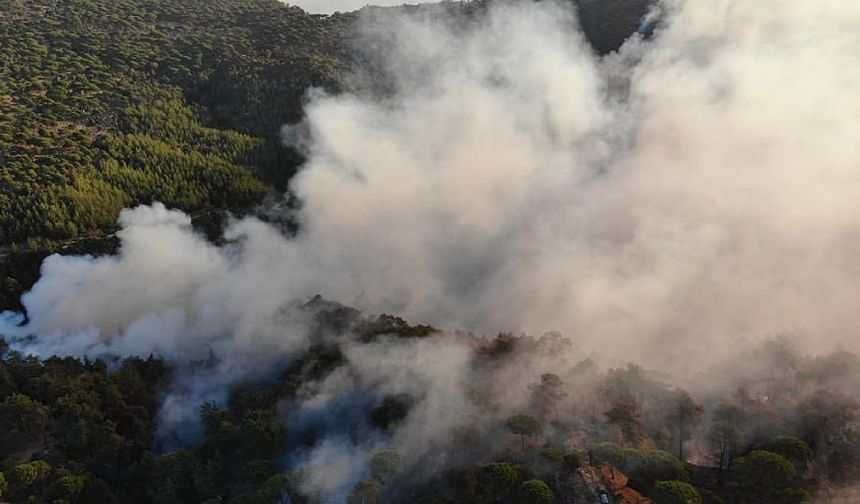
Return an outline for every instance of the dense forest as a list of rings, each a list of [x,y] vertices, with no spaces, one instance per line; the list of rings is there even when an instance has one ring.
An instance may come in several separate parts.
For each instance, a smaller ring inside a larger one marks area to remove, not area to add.
[[[120,209],[136,203],[162,201],[216,222],[224,210],[243,211],[260,202],[268,191],[282,190],[299,163],[297,154],[279,145],[279,125],[299,119],[303,92],[310,87],[336,88],[336,75],[344,68],[341,39],[349,16],[318,17],[272,1],[73,1],[69,2],[5,0],[0,5],[0,269],[3,306],[14,306],[22,288],[33,281],[38,263],[47,253],[69,246],[76,250],[92,248],[94,239],[111,233]],[[109,238],[93,250],[110,249]]]
[[[842,484],[856,480],[860,443],[857,426],[860,404],[847,393],[860,377],[860,358],[844,351],[817,358],[802,356],[786,339],[773,339],[761,345],[735,369],[721,369],[709,386],[693,395],[669,384],[665,375],[631,364],[603,371],[588,357],[567,368],[522,377],[523,383],[505,383],[506,370],[521,369],[523,358],[566,350],[572,342],[555,333],[536,338],[503,334],[491,339],[468,334],[442,335],[429,326],[413,326],[394,316],[372,317],[316,298],[302,307],[313,312],[318,343],[262,378],[233,384],[224,402],[204,402],[199,408],[199,431],[182,445],[165,451],[168,438],[156,428],[160,398],[179,370],[156,357],[103,360],[28,357],[3,346],[0,367],[0,416],[4,429],[0,443],[0,498],[10,502],[95,503],[229,503],[322,502],[307,483],[320,468],[296,462],[290,455],[314,446],[332,425],[299,423],[294,417],[311,389],[351,367],[346,351],[349,345],[404,344],[453,336],[469,348],[473,379],[463,384],[475,414],[448,426],[432,452],[407,460],[395,443],[369,453],[369,472],[343,494],[350,504],[388,502],[453,503],[550,503],[597,502],[603,492],[614,502],[674,504],[758,503],[791,504],[825,500]],[[428,398],[406,393],[379,393],[334,415],[348,416],[355,437],[385,436],[404,426]],[[506,389],[527,389],[519,410],[509,411],[499,402]],[[193,376],[215,365],[212,358],[180,366]]]
[[[206,208],[241,208],[256,202],[274,181],[283,184],[296,162],[277,147],[278,125],[298,119],[303,90],[313,86],[333,86],[340,63],[337,40],[346,23],[344,17],[315,17],[273,1],[225,2],[116,2],[82,1],[65,2],[9,1],[0,5],[2,71],[0,123],[3,192],[0,196],[0,243],[22,242],[34,237],[67,238],[112,227],[118,210],[130,204],[158,199],[193,212]]]

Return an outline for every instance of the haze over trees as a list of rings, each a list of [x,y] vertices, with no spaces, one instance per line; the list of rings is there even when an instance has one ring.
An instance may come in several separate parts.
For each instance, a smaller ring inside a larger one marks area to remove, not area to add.
[[[603,492],[611,502],[639,502],[648,497],[658,504],[805,504],[851,487],[860,477],[860,357],[846,350],[807,356],[782,337],[748,345],[703,377],[670,376],[667,370],[577,354],[575,335],[501,333],[493,337],[439,329],[392,315],[372,315],[316,297],[277,309],[274,339],[307,332],[294,352],[266,356],[266,366],[249,359],[228,362],[231,347],[217,337],[231,328],[206,326],[209,355],[199,361],[165,354],[32,357],[30,336],[0,342],[0,502],[71,504],[263,504],[282,503],[559,504],[595,501]],[[113,251],[117,213],[129,205],[159,201],[191,213],[198,228],[216,240],[225,214],[250,212],[268,196],[282,192],[302,161],[299,153],[281,144],[280,126],[301,120],[304,95],[310,87],[336,93],[349,85],[356,65],[374,69],[374,59],[350,46],[359,14],[315,16],[272,0],[0,0],[0,308],[20,309],[19,296],[37,276],[40,260],[51,252],[104,254]],[[643,0],[593,1],[578,1],[584,33],[598,54],[615,50],[638,26],[650,2]],[[459,13],[465,26],[493,2],[480,1],[398,9],[407,15]],[[252,355],[271,353],[262,338],[248,340]],[[171,335],[166,323],[157,336]]]
[[[368,453],[366,471],[343,493],[346,502],[562,503],[594,498],[604,488],[616,503],[642,494],[659,503],[805,503],[859,476],[860,439],[854,429],[860,418],[860,403],[838,391],[843,385],[860,379],[860,358],[842,352],[819,358],[804,357],[783,340],[767,343],[791,356],[793,365],[777,385],[751,382],[744,376],[726,380],[719,392],[700,399],[668,385],[655,373],[633,365],[601,372],[581,365],[554,370],[553,388],[567,392],[552,418],[541,419],[542,403],[524,396],[528,409],[507,417],[498,403],[494,376],[545,345],[557,344],[557,337],[509,336],[508,349],[500,351],[499,340],[459,334],[475,353],[471,398],[477,415],[472,425],[450,425],[450,439],[422,457],[443,456],[444,463],[433,467],[404,454],[396,443]],[[348,369],[345,353],[353,345],[404,344],[413,339],[441,338],[393,317],[369,317],[312,299],[318,332],[349,329],[338,343],[314,346],[259,381],[234,383],[224,401],[201,404],[197,419],[200,430],[177,447],[157,426],[163,412],[160,398],[180,371],[157,357],[115,360],[28,357],[3,346],[0,364],[0,451],[0,491],[7,502],[132,503],[271,503],[288,493],[295,502],[317,502],[312,482],[334,468],[303,465],[295,455],[314,445],[320,432],[291,420],[290,412],[301,412],[305,393]],[[374,437],[397,431],[392,423],[418,413],[424,399],[414,398],[394,404],[392,397],[381,393],[350,412],[354,425],[364,425],[364,436]],[[679,413],[677,398],[700,418],[687,432],[685,457],[676,458],[677,435],[665,419]],[[625,435],[612,412],[623,409],[636,420],[634,435]],[[390,422],[378,423],[379,408],[392,409]],[[597,416],[587,407],[591,397],[598,397]],[[216,362],[197,362],[192,369],[205,370]],[[523,386],[525,396],[540,393]],[[839,369],[822,363],[841,362]],[[733,429],[724,436],[727,421]]]

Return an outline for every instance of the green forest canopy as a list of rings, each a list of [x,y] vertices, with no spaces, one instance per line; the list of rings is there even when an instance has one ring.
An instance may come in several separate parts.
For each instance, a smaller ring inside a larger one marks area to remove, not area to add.
[[[296,167],[297,158],[277,145],[278,125],[299,119],[303,91],[313,85],[333,88],[344,65],[339,42],[349,16],[315,17],[272,0],[143,0],[73,0],[69,2],[0,0],[0,245],[37,237],[63,239],[111,228],[121,207],[156,200],[193,212],[209,207],[242,208],[258,201],[274,185],[282,185]]]

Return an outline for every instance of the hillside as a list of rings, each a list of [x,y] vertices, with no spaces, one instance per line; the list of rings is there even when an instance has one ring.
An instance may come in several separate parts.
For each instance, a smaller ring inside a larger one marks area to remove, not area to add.
[[[273,0],[158,0],[136,1],[73,0],[65,3],[42,0],[0,0],[0,307],[20,308],[18,297],[35,280],[41,260],[51,252],[100,252],[112,249],[111,233],[121,208],[156,201],[190,212],[204,229],[217,230],[226,210],[241,214],[260,202],[266,194],[283,191],[302,160],[299,154],[279,144],[279,127],[300,120],[303,95],[310,86],[337,92],[357,55],[348,41],[359,15],[316,16]],[[614,2],[581,1],[579,7],[585,33],[599,53],[615,50],[636,27],[651,0],[621,0]],[[441,9],[451,16],[476,16],[492,1],[478,1],[466,4],[452,3],[400,9],[409,14]]]
[[[23,287],[33,282],[40,259],[52,251],[71,246],[73,250],[97,251],[111,245],[68,239],[101,235],[113,229],[119,210],[130,205],[157,200],[192,212],[216,224],[223,209],[241,211],[259,202],[268,191],[282,190],[299,163],[298,155],[279,146],[277,135],[281,124],[299,119],[304,90],[314,85],[334,89],[344,65],[339,39],[349,21],[347,16],[317,17],[272,1],[125,1],[75,0],[67,2],[3,0],[0,4],[0,277],[0,306],[15,306]]]
[[[302,95],[313,86],[334,90],[348,65],[350,48],[344,38],[356,15],[314,16],[272,0],[227,0],[182,2],[177,0],[122,1],[76,0],[67,2],[4,0],[0,5],[0,170],[0,245],[36,238],[63,239],[113,227],[119,208],[156,199],[193,213],[207,207],[243,209],[273,188],[282,189],[300,160],[277,144],[279,126],[300,119]],[[638,25],[648,1],[594,2],[583,0],[580,9],[585,31],[599,53],[615,49]]]
[[[801,355],[785,341],[771,340],[744,357],[745,366],[699,404],[684,390],[668,385],[660,373],[633,364],[603,371],[590,358],[548,371],[533,359],[569,351],[572,341],[552,333],[538,338],[501,334],[492,339],[462,333],[446,335],[392,316],[367,316],[354,309],[316,298],[292,309],[310,316],[308,349],[280,361],[257,377],[231,380],[223,397],[197,402],[208,384],[220,383],[232,365],[211,354],[205,360],[172,364],[158,357],[113,359],[35,358],[12,350],[0,339],[0,499],[13,503],[140,504],[410,503],[435,504],[571,504],[596,501],[602,490],[617,504],[744,503],[809,504],[810,494],[832,492],[834,483],[855,481],[860,447],[857,431],[858,403],[839,391],[860,377],[860,359],[842,351],[816,358]],[[381,356],[396,370],[417,348],[441,358],[451,343],[468,353],[471,381],[457,384],[463,398],[416,386],[446,367],[440,361],[408,362],[411,372],[376,383],[375,370],[362,368],[361,354]],[[172,425],[181,410],[191,411],[193,428]],[[513,386],[523,394],[513,409],[504,401]],[[469,416],[448,415],[459,399],[466,403]],[[370,465],[368,470],[326,464],[329,456],[338,464]],[[412,438],[430,435],[428,445],[411,443]],[[426,431],[428,423],[443,422],[440,430]],[[332,395],[331,384],[343,389]]]
[[[19,308],[18,297],[35,279],[41,259],[55,251],[97,252],[111,249],[110,233],[121,208],[156,201],[190,212],[204,229],[217,230],[226,210],[241,214],[260,202],[266,194],[282,192],[302,160],[299,154],[280,145],[279,126],[300,120],[303,95],[311,86],[337,91],[355,56],[348,39],[359,15],[316,16],[273,0],[145,0],[72,0],[64,3],[45,0],[0,0],[0,307]],[[582,1],[580,8],[585,31],[599,53],[615,49],[636,27],[650,0]],[[452,16],[477,16],[490,1],[404,9],[408,13],[442,8]]]
[[[206,207],[241,208],[259,200],[274,183],[282,185],[296,167],[296,160],[276,145],[278,125],[299,118],[302,92],[310,86],[334,87],[340,67],[337,39],[347,21],[342,17],[320,18],[273,1],[87,1],[56,2],[4,0],[0,5],[0,53],[2,57],[0,88],[0,151],[2,155],[2,192],[0,196],[0,243],[20,242],[35,237],[61,239],[112,227],[119,209],[131,204],[158,199],[193,212]]]

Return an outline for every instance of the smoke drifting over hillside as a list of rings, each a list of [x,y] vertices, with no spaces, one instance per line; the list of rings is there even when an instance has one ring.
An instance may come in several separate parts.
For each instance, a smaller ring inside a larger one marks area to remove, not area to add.
[[[664,1],[664,16],[653,40],[631,39],[619,53],[598,59],[576,31],[574,13],[549,2],[498,5],[464,30],[437,19],[367,18],[366,39],[384,40],[385,71],[393,80],[390,94],[310,95],[305,124],[285,128],[284,137],[304,149],[309,159],[291,186],[301,203],[298,235],[290,238],[253,217],[232,222],[224,233],[229,244],[215,247],[191,229],[189,217],[155,203],[122,213],[121,249],[117,257],[49,257],[40,280],[23,300],[30,320],[20,328],[9,315],[1,333],[24,338],[16,346],[38,354],[162,354],[179,362],[214,354],[224,359],[212,376],[234,377],[260,371],[310,344],[305,322],[293,303],[316,294],[375,313],[385,312],[448,329],[543,332],[556,329],[573,339],[581,356],[593,351],[607,358],[670,366],[677,375],[728,354],[738,343],[792,331],[804,349],[827,351],[840,344],[855,350],[860,292],[860,178],[860,92],[860,4],[852,0],[793,2],[786,0]],[[443,427],[470,413],[459,385],[471,371],[465,344],[445,339],[431,342],[350,346],[348,368],[309,391],[305,412],[362,388],[389,393],[411,392],[427,399],[394,436],[409,458],[422,456]],[[322,443],[305,461],[344,468],[309,480],[323,491],[341,492],[354,478],[356,463],[384,443],[370,438],[363,444]],[[199,389],[177,391],[197,399],[217,397],[218,383]],[[194,413],[194,400],[174,415],[178,423]],[[533,358],[525,368],[539,374],[546,363]]]
[[[300,7],[309,13],[320,14],[331,14],[335,12],[350,12],[369,5],[378,6],[396,6],[405,3],[401,0],[294,0],[286,3]],[[425,2],[429,0],[413,0],[408,4],[417,4]]]

